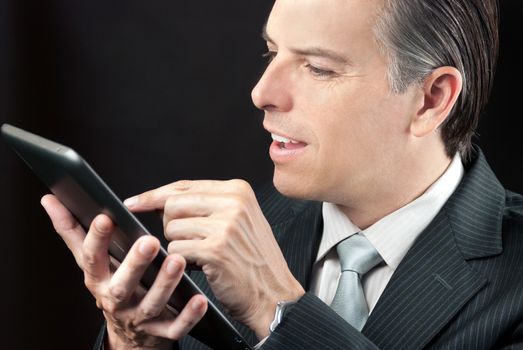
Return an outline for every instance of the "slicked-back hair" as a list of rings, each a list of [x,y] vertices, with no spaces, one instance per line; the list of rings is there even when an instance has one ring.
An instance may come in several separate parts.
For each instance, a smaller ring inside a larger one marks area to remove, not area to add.
[[[498,29],[499,23],[499,12],[497,0],[385,0],[385,5],[375,27],[376,38],[388,57],[390,86],[394,93],[402,93],[413,83],[421,84],[426,77],[437,67],[452,66],[460,71],[463,81],[462,91],[453,109],[440,129],[447,155],[451,157],[458,151],[465,159],[470,153],[472,139],[480,116],[487,102],[492,88],[499,47]]]

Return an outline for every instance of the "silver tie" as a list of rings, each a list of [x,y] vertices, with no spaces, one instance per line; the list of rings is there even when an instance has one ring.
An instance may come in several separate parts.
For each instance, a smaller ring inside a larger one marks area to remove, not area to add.
[[[342,317],[355,328],[361,331],[368,317],[369,311],[361,283],[361,277],[382,261],[382,258],[365,236],[359,234],[355,234],[350,237],[340,242],[336,247],[340,262],[341,268],[341,274],[335,296],[331,304],[331,308],[333,309]]]

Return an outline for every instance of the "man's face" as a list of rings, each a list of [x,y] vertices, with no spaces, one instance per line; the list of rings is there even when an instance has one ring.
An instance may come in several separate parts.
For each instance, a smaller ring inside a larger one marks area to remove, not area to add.
[[[387,75],[387,61],[375,40],[373,28],[382,0],[276,0],[266,27],[267,46],[273,58],[251,95],[255,105],[265,111],[264,127],[277,137],[270,147],[270,155],[275,165],[274,182],[279,191],[289,196],[345,203],[355,200],[387,182],[387,177],[396,166],[398,157],[405,151],[409,141],[408,132],[411,117],[416,110],[412,92],[398,95],[390,91]]]

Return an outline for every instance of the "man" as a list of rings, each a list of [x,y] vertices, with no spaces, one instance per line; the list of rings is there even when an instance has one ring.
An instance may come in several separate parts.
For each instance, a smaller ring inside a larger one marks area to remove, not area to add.
[[[471,138],[491,88],[497,52],[497,3],[492,0],[331,0],[276,0],[264,31],[270,63],[251,96],[257,107],[265,111],[264,128],[274,136],[270,154],[275,166],[273,183],[282,196],[269,187],[255,195],[245,181],[180,181],[126,200],[131,211],[161,210],[170,254],[150,291],[142,292],[137,287],[140,276],[159,250],[158,240],[145,236],[134,245],[124,262],[114,273],[110,271],[107,250],[113,225],[104,214],[95,219],[87,235],[54,196],[45,196],[42,203],[84,272],[86,285],[95,297],[107,320],[106,349],[141,348],[170,349],[177,340],[181,348],[194,349],[205,348],[184,335],[204,316],[207,305],[204,297],[195,295],[176,318],[165,309],[166,301],[176,286],[187,261],[203,269],[192,276],[225,307],[251,341],[269,349],[405,349],[438,348],[485,349],[523,346],[523,282],[519,276],[523,262],[523,197],[502,189],[479,150],[471,147]],[[355,312],[343,313],[344,306],[353,308],[356,297],[338,298],[345,270],[341,244],[357,236],[378,258],[360,280],[366,312],[355,317]],[[273,323],[277,304],[287,306],[282,321]]]

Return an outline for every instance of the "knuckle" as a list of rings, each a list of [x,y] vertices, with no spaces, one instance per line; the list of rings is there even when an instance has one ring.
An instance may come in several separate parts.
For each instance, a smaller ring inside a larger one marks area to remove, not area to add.
[[[175,225],[173,220],[166,222],[164,230],[164,235],[166,239],[170,240],[174,239],[176,231],[175,230]]]
[[[208,203],[208,194],[206,193],[196,193],[190,195],[193,201],[194,201],[198,203],[205,204],[207,201]]]
[[[96,289],[96,284],[88,273],[84,273],[84,284],[89,291],[90,291],[93,295]]]
[[[162,309],[161,305],[157,303],[153,304],[150,304],[146,306],[143,307],[140,311],[141,315],[144,320],[148,320],[156,318],[160,316]]]
[[[225,250],[226,242],[226,238],[220,237],[222,238],[218,238],[214,239],[212,243],[208,245],[207,249],[206,250],[208,253],[208,259],[212,261],[218,262],[223,260],[223,255]]]
[[[229,217],[235,217],[242,214],[240,213],[244,210],[243,205],[241,198],[240,199],[238,195],[231,194],[224,198],[224,208],[227,212]]]
[[[101,301],[101,307],[104,312],[112,316],[110,317],[114,319],[115,319],[115,316],[114,316],[118,310],[118,305],[114,302],[110,300],[105,299],[102,303]]]
[[[171,195],[167,197],[165,201],[165,210],[171,210],[176,205],[176,201],[175,196]]]
[[[121,303],[125,301],[126,301],[128,294],[125,288],[121,286],[117,285],[111,285],[108,290],[110,298],[117,303]]]
[[[79,227],[79,225],[78,221],[73,218],[71,214],[61,217],[57,220],[52,222],[56,230],[65,231],[73,230]]]
[[[183,328],[188,331],[189,330],[196,324],[197,320],[197,319],[196,315],[192,315],[190,316],[186,315],[185,317],[182,317],[180,321],[181,321],[182,328]]]
[[[241,224],[241,222],[245,221],[249,216],[245,204],[241,204],[243,205],[233,208],[233,216],[232,216],[236,224]]]
[[[169,330],[169,337],[172,339],[179,339],[187,334],[194,326],[197,322],[197,317],[194,316],[182,315],[176,319],[178,327]]]
[[[236,222],[233,220],[229,220],[223,224],[223,233],[226,238],[233,236],[234,236],[237,230]],[[224,240],[222,239],[218,240],[220,241],[220,242]]]
[[[181,207],[179,202],[179,197],[174,195],[169,195],[171,196],[167,197],[164,206],[164,219],[167,223],[170,219],[177,217],[179,214],[180,210],[182,210],[183,206]]]
[[[180,181],[173,182],[172,185],[173,189],[178,190],[186,190],[190,189],[192,182],[193,181],[187,180],[178,180]]]
[[[235,237],[242,231],[243,223],[245,220],[240,216],[235,215],[233,216],[223,220],[222,221],[220,225],[220,231],[223,236],[225,236],[224,239],[231,239]],[[220,237],[218,236],[220,235],[215,235],[216,236]]]
[[[245,212],[249,204],[249,197],[241,193],[236,193],[238,194],[232,194],[229,196],[229,200],[230,208],[234,210],[239,213],[241,212]]]
[[[167,337],[172,340],[179,340],[187,334],[189,332],[178,328],[173,328],[170,328],[167,333]]]
[[[90,250],[83,249],[82,254],[82,265],[84,269],[88,269],[88,270],[94,267],[98,264],[100,260],[97,254],[94,252],[88,251]]]
[[[156,190],[150,190],[137,195],[137,199],[138,203],[147,203],[156,199]]]
[[[250,184],[246,181],[242,179],[232,179],[231,181],[230,179],[231,184],[238,190],[242,192],[249,191],[251,188]]]
[[[243,203],[242,198],[238,195],[231,195],[229,198],[229,206],[234,215],[235,215],[242,211]]]

